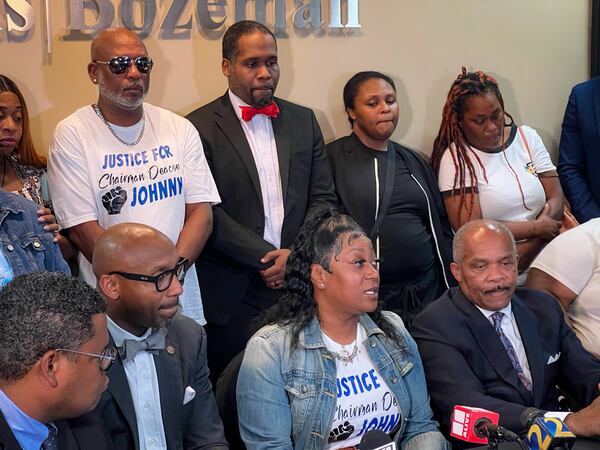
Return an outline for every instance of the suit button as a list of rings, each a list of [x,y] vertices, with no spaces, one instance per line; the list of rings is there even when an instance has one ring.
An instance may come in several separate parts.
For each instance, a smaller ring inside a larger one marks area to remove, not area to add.
[[[7,250],[11,252],[15,249],[14,248],[10,243],[7,247]]]

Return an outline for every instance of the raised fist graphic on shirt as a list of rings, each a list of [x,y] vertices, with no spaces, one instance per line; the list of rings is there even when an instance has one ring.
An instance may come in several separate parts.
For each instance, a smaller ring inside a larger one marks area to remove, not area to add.
[[[347,421],[343,423],[345,424],[340,425],[334,429],[330,431],[329,442],[334,442],[344,440],[351,436],[355,428]]]
[[[127,191],[123,189],[119,186],[111,189],[102,196],[102,202],[109,215],[119,214],[121,210],[127,199]]]

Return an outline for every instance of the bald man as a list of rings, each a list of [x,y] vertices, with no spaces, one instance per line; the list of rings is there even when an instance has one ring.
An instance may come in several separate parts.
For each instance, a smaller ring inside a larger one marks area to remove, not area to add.
[[[515,243],[510,231],[503,224],[493,221],[480,220],[466,223],[454,236],[452,272],[459,284],[430,305],[415,319],[412,333],[419,347],[433,406],[448,427],[454,404],[483,408],[500,413],[500,424],[517,433],[526,431],[519,417],[528,406],[547,411],[547,415],[562,418],[577,436],[600,435],[600,403],[598,385],[600,381],[600,362],[584,349],[572,330],[566,325],[559,303],[545,292],[516,288],[517,272],[517,257]],[[557,385],[561,387],[577,412],[570,414],[559,411]]]
[[[219,449],[228,448],[209,379],[206,355],[206,336],[202,326],[176,312],[189,260],[180,256],[177,249],[166,235],[146,225],[131,223],[123,223],[107,229],[97,241],[93,255],[93,270],[97,277],[98,288],[107,301],[108,326],[111,344],[118,348],[118,355],[108,374],[110,382],[95,411],[101,418],[112,438],[115,450],[162,449]]]
[[[105,228],[118,223],[130,221],[147,224],[160,230],[175,244],[179,253],[190,261],[190,272],[181,301],[184,313],[201,324],[205,323],[198,283],[193,264],[212,230],[212,204],[220,201],[215,184],[205,159],[198,132],[188,121],[171,112],[144,102],[149,86],[153,62],[140,38],[128,29],[103,30],[92,42],[88,74],[92,83],[98,86],[99,95],[96,103],[82,107],[57,125],[50,145],[48,171],[50,188],[58,220],[80,250],[79,261],[80,276],[93,286],[95,282],[90,263],[96,241]]]

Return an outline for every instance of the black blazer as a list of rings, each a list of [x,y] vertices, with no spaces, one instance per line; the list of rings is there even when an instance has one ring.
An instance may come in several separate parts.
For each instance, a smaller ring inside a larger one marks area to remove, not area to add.
[[[213,207],[213,231],[197,264],[198,273],[206,318],[210,323],[221,325],[228,321],[245,295],[251,277],[257,270],[269,267],[259,262],[261,258],[275,247],[263,239],[264,225],[264,212],[258,174],[251,150],[227,93],[223,96],[187,115],[199,132],[208,162],[223,202]],[[307,215],[324,207],[335,205],[332,177],[324,149],[322,134],[314,114],[310,109],[276,98],[280,113],[272,122],[277,149],[284,205],[284,218],[281,236],[281,247],[289,249]]]
[[[547,410],[558,410],[557,384],[581,407],[586,406],[598,395],[598,383],[600,379],[600,362],[584,349],[573,332],[564,321],[563,313],[557,301],[544,292],[527,289],[518,289],[512,299],[512,308],[528,359],[533,383],[533,395],[529,394],[522,386],[503,346],[491,323],[463,294],[460,288],[453,288],[427,307],[414,321],[412,334],[416,341],[422,358],[433,407],[442,416],[444,425],[448,426],[453,408],[456,404],[483,408],[500,413],[500,424],[515,432],[525,431],[520,421],[520,415],[527,406]]]
[[[61,420],[55,422],[58,432],[59,446],[60,450],[109,450],[113,449],[112,443],[106,430],[100,420],[94,414],[86,414],[75,419]],[[22,448],[16,439],[4,417],[0,412],[0,450],[22,450]]]
[[[339,207],[342,212],[349,215],[369,234],[375,222],[376,202],[375,192],[376,188],[373,158],[359,149],[358,137],[353,134],[329,143],[326,147],[326,151],[332,170]],[[436,259],[445,283],[448,288],[457,284],[449,269],[452,258],[452,241],[453,235],[436,179],[432,170],[423,158],[415,151],[392,141],[396,152],[406,164],[409,171],[423,189],[429,206],[429,213],[434,235],[434,245],[437,251]]]
[[[169,326],[166,338],[166,349],[160,351],[154,358],[159,383],[162,417],[167,446],[170,450],[185,449],[222,449],[229,448],[225,440],[221,420],[217,411],[211,384],[209,380],[206,353],[206,336],[203,328],[194,321],[177,313]],[[110,434],[116,450],[139,450],[139,438],[134,406],[121,357],[118,356],[108,373],[110,379],[108,389],[104,392],[98,405],[94,411],[102,420]],[[195,398],[183,406],[185,388],[190,386],[196,391]],[[115,345],[111,337],[111,345]]]

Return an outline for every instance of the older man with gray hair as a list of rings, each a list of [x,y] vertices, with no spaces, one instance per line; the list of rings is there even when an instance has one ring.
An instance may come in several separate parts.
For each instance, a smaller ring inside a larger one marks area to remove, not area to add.
[[[500,413],[500,425],[519,433],[525,431],[519,417],[528,406],[547,411],[545,415],[562,418],[576,435],[585,436],[600,434],[600,422],[596,419],[600,413],[599,387],[600,377],[600,362],[587,352],[564,321],[562,311],[555,299],[543,292],[516,287],[518,258],[513,237],[505,225],[491,220],[476,220],[462,226],[454,237],[451,270],[460,287],[450,289],[440,298],[427,307],[414,321],[413,335],[419,347],[434,409],[441,417],[444,425],[449,426],[453,408],[457,404],[483,408]],[[566,393],[576,412],[560,412],[557,385]]]

